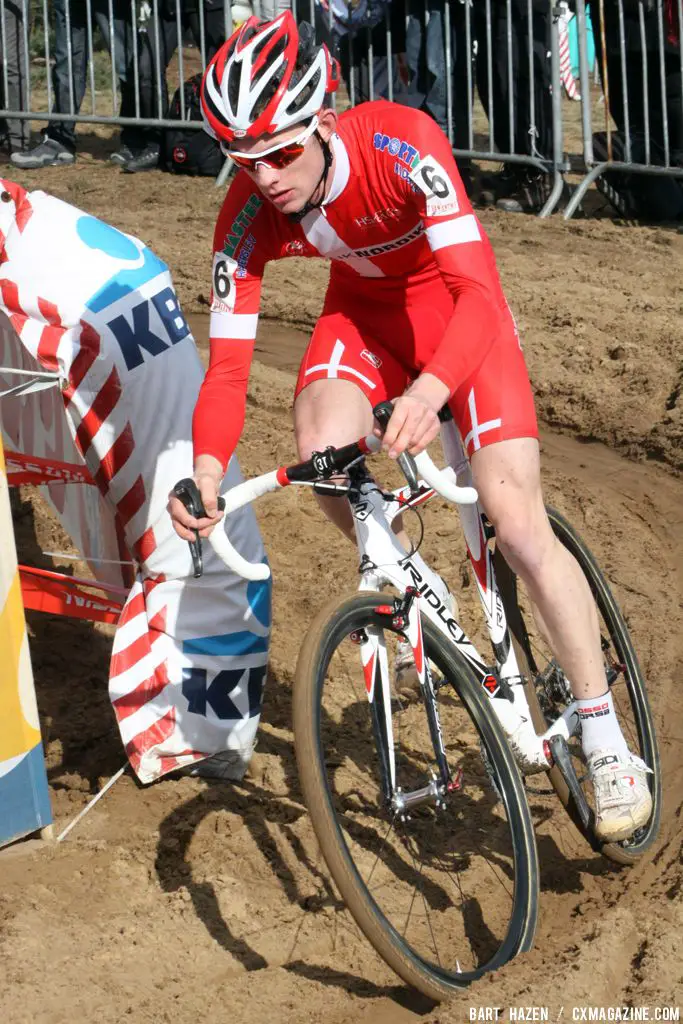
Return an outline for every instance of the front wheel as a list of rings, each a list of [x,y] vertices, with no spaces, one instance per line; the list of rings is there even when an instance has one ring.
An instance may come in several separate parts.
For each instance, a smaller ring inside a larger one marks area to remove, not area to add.
[[[501,729],[467,663],[447,639],[423,616],[424,644],[436,690],[437,715],[453,787],[438,800],[426,799],[406,811],[405,798],[434,786],[439,777],[434,741],[422,695],[408,701],[396,692],[393,665],[401,635],[377,608],[387,605],[387,595],[366,592],[327,605],[313,623],[300,651],[294,687],[294,734],[300,780],[311,819],[329,870],[356,922],[375,949],[406,982],[438,1001],[532,947],[538,909],[538,869],[533,828],[522,781]],[[384,692],[378,682],[370,702],[363,667],[364,643],[386,655]],[[395,768],[394,784],[386,792],[391,760]],[[378,711],[385,725],[378,729]]]
[[[654,807],[649,822],[628,840],[603,844],[600,848],[603,855],[622,865],[634,864],[652,845],[658,833],[661,811],[661,769],[655,731],[644,678],[623,615],[595,558],[579,535],[561,513],[548,506],[547,511],[552,528],[557,538],[574,557],[585,575],[597,606],[606,682],[612,694],[616,713],[625,739],[631,751],[642,759],[651,771],[648,777]],[[526,691],[536,731],[541,733],[560,715],[572,698],[568,682],[536,626],[530,600],[521,581],[508,568],[500,553],[496,552],[495,570],[521,672],[526,681]],[[577,813],[567,786],[559,768],[555,767],[548,773],[554,789],[578,828],[595,848],[600,846],[590,828],[586,830]],[[570,745],[576,772],[590,806],[592,802],[592,788],[587,783],[586,767],[579,740],[575,738]]]

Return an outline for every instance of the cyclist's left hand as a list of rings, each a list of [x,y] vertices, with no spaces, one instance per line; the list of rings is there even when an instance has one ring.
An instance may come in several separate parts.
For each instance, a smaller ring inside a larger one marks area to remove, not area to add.
[[[383,437],[383,448],[391,458],[396,458],[406,450],[412,455],[416,455],[423,451],[439,433],[440,427],[438,412],[449,397],[449,389],[442,381],[430,374],[423,374],[408,389],[404,394],[394,400],[394,411]]]

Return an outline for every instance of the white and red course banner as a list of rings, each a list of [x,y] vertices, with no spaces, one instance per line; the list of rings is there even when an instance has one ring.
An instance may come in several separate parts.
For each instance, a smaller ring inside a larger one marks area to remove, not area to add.
[[[268,656],[271,618],[270,581],[250,584],[228,572],[206,544],[204,577],[195,581],[188,546],[176,536],[166,511],[168,492],[178,479],[192,475],[191,418],[204,372],[166,267],[145,244],[44,193],[27,193],[12,182],[0,180],[0,243],[4,240],[5,260],[0,266],[0,339],[0,366],[57,372],[60,386],[21,396],[9,396],[0,402],[0,419],[7,452],[83,468],[96,486],[58,480],[42,489],[99,581],[128,588],[130,568],[116,563],[135,557],[138,569],[117,628],[110,669],[110,695],[127,756],[143,783],[203,757],[229,748],[249,761],[258,724]],[[266,558],[254,514],[249,507],[231,515],[226,526],[234,547],[251,562]],[[223,486],[234,486],[242,478],[235,458],[231,461]],[[15,386],[18,378],[0,374],[0,391]],[[30,462],[11,462],[15,472],[31,470]]]

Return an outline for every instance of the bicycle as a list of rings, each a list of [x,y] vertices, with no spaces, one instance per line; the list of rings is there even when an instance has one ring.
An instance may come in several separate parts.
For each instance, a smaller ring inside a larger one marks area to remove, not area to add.
[[[374,436],[314,454],[310,460],[248,480],[223,496],[226,514],[268,492],[293,484],[310,486],[319,493],[350,500],[361,561],[359,593],[332,600],[317,616],[303,641],[296,669],[293,700],[295,748],[303,793],[323,855],[350,912],[374,948],[406,982],[438,1001],[532,947],[538,912],[538,868],[534,831],[521,775],[546,771],[562,802],[591,846],[621,864],[633,863],[655,841],[661,809],[661,784],[657,747],[644,682],[624,621],[594,558],[562,515],[548,510],[555,534],[575,554],[588,578],[599,609],[606,675],[628,742],[652,770],[653,813],[647,825],[628,841],[601,846],[592,829],[593,813],[579,773],[578,719],[568,682],[536,632],[527,595],[492,544],[494,534],[478,503],[466,457],[455,426],[446,415],[441,438],[450,470],[438,470],[426,452],[398,459],[409,483],[397,491],[382,491],[366,468],[366,459],[381,445]],[[424,582],[390,527],[394,516],[408,508],[417,509],[436,494],[457,504],[493,651],[493,663],[484,661],[442,598]],[[398,642],[409,640],[419,680],[419,700],[397,694],[392,668]],[[266,578],[269,568],[244,562],[219,528],[208,539],[229,567],[251,579]],[[374,413],[385,426],[392,407],[387,402]],[[444,834],[443,848],[434,846],[435,833]],[[386,586],[398,593],[388,599]]]

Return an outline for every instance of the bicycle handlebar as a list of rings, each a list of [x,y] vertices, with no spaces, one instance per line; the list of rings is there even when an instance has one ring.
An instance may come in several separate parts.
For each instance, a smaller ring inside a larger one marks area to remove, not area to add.
[[[337,449],[329,446],[324,452],[314,452],[310,460],[288,467],[282,467],[243,482],[219,497],[218,506],[227,515],[272,491],[295,483],[314,483],[344,472],[355,462],[366,455],[378,453],[382,442],[372,434],[356,442]],[[417,472],[435,492],[452,503],[473,504],[479,499],[475,488],[458,486],[452,469],[438,470],[426,451],[414,457],[404,452],[397,461],[407,480],[412,493],[417,489]],[[224,530],[217,525],[209,535],[209,542],[218,556],[228,568],[249,581],[261,581],[270,577],[270,570],[266,563],[251,563],[236,551]],[[199,493],[193,480],[189,479],[180,481],[173,490],[195,518],[202,518],[205,514]],[[197,531],[190,545],[193,559],[195,577],[202,575],[201,540]],[[375,408],[374,413],[381,426],[386,427],[393,411],[391,402],[383,402]]]
[[[403,473],[409,486],[411,493],[415,493],[418,489],[418,482],[417,467],[413,456],[409,452],[405,451],[397,457],[397,462]],[[373,415],[384,431],[386,429],[393,413],[393,403],[390,401],[384,401],[373,408]]]
[[[343,471],[352,462],[364,455],[378,453],[382,443],[372,434],[354,444],[314,454],[310,460],[288,468],[283,467],[243,482],[222,495],[226,515],[268,493],[292,484],[308,482]],[[448,501],[460,504],[474,504],[479,499],[476,490],[471,487],[461,487],[456,484],[452,471],[438,469],[426,451],[415,457],[415,465],[420,475],[431,488]],[[250,563],[237,552],[219,524],[211,533],[208,539],[215,552],[228,568],[249,581],[261,581],[270,577],[270,569],[265,563]]]
[[[455,475],[452,471],[439,469],[433,462],[427,452],[423,452],[414,457],[416,468],[425,482],[444,498],[452,503],[466,505],[475,504],[478,500],[478,493],[474,487],[460,487],[455,481]]]

